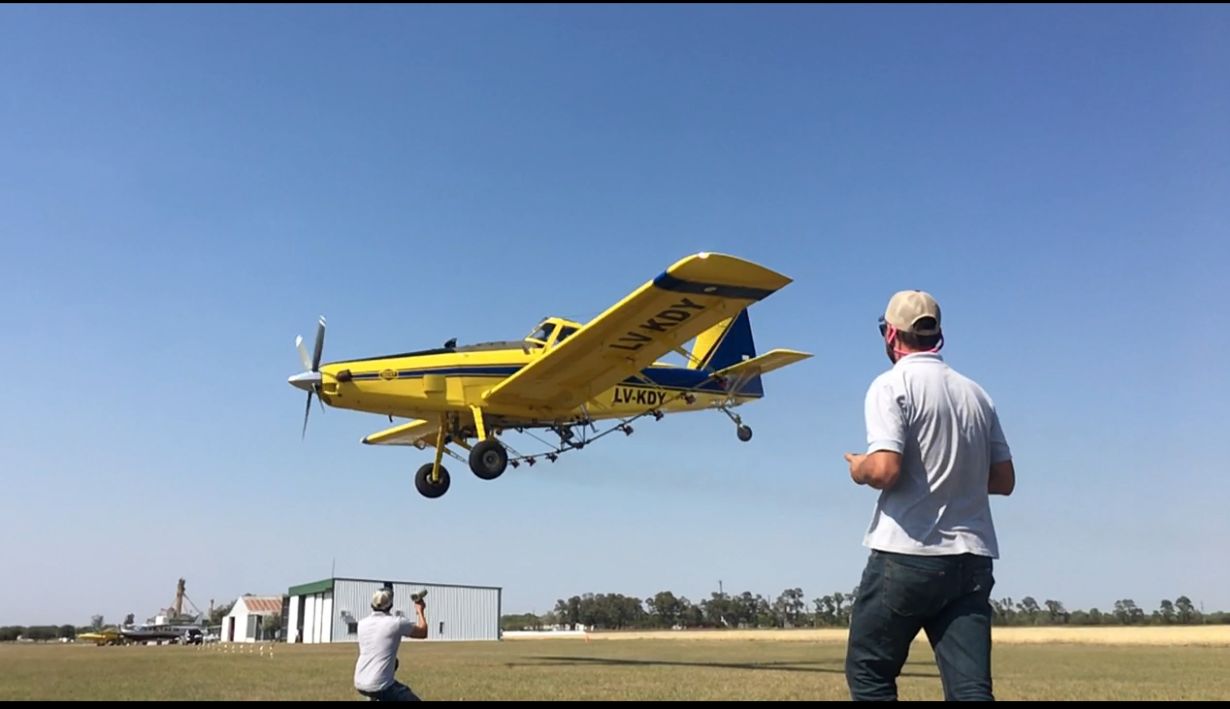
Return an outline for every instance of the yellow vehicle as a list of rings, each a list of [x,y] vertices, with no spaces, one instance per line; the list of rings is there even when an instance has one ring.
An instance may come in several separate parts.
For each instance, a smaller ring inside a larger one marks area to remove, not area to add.
[[[92,642],[99,646],[112,645],[120,645],[125,644],[125,640],[119,631],[113,628],[105,628],[99,631],[84,633],[76,635],[76,642]]]
[[[523,340],[462,345],[450,340],[441,348],[321,364],[326,319],[319,319],[313,355],[309,358],[301,336],[295,339],[305,371],[290,377],[289,384],[308,392],[304,434],[314,395],[329,406],[412,420],[364,437],[365,444],[434,447],[435,459],[417,470],[415,486],[424,497],[437,498],[448,490],[451,478],[440,462],[445,454],[467,463],[475,476],[489,481],[523,462],[531,466],[542,457],[554,462],[560,453],[577,450],[614,431],[631,435],[633,420],[652,415],[658,419],[668,413],[718,409],[734,421],[739,440],[749,441],[753,433],[731,409],[764,396],[761,375],[812,356],[807,353],[777,348],[757,357],[746,308],[791,283],[791,279],[752,262],[724,254],[700,253],[682,259],[586,324],[548,316]],[[500,439],[503,432],[544,429],[560,439],[548,452],[522,455]],[[682,353],[688,364],[681,366],[657,361],[672,352]],[[469,451],[468,459],[449,448],[454,445]],[[599,432],[597,421],[611,424]]]

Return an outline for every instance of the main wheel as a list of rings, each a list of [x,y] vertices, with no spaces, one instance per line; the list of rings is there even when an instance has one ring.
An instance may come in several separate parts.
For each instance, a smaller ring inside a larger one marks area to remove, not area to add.
[[[419,493],[425,497],[433,499],[442,496],[449,489],[450,479],[447,470],[441,465],[439,469],[439,480],[432,483],[431,476],[433,464],[429,463],[419,467],[415,477],[415,484]]]
[[[489,438],[474,445],[469,457],[469,464],[472,471],[477,477],[486,480],[492,480],[499,477],[506,469],[508,462],[508,454],[504,446],[494,439]]]
[[[737,428],[737,436],[740,441],[746,442],[752,439],[752,429],[745,425],[740,424]]]

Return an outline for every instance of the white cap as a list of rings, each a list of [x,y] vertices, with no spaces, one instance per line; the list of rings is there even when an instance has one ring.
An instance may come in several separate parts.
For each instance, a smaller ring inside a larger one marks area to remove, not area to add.
[[[383,611],[387,611],[392,607],[393,601],[393,595],[391,591],[387,589],[382,589],[373,594],[371,605],[374,610]]]
[[[941,318],[939,305],[929,293],[917,290],[907,290],[894,293],[885,311],[884,318],[887,323],[900,331],[924,336],[940,334],[941,330]],[[926,325],[919,325],[920,321],[928,320],[932,321]]]

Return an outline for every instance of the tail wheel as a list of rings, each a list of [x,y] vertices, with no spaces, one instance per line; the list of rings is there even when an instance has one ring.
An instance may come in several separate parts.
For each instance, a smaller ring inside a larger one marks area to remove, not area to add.
[[[420,467],[415,476],[415,485],[420,494],[430,499],[438,498],[447,492],[450,484],[450,478],[446,469],[440,465],[438,481],[432,482],[431,477],[433,464],[429,463]]]
[[[508,454],[504,446],[497,441],[489,438],[476,444],[470,452],[469,463],[472,472],[481,479],[490,480],[498,478],[506,469],[508,462]]]
[[[737,436],[740,441],[746,442],[751,440],[752,436],[752,429],[745,425],[740,424],[737,428]]]

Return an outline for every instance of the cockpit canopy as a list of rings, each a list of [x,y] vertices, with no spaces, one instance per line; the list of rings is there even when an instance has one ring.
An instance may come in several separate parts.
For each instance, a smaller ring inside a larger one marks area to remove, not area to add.
[[[530,335],[526,336],[526,341],[542,347],[551,347],[563,341],[580,329],[581,324],[561,318],[553,317],[548,317],[543,319]]]

